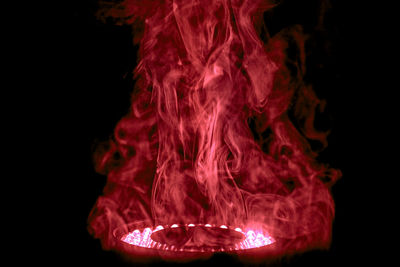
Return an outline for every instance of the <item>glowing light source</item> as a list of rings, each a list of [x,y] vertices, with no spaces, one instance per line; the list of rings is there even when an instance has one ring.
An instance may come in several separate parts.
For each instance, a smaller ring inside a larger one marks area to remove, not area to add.
[[[174,245],[163,244],[152,239],[151,237],[152,233],[154,233],[163,229],[167,229],[168,227],[158,226],[152,230],[151,228],[146,228],[143,230],[136,229],[133,231],[124,235],[120,240],[131,245],[146,248],[153,248],[158,249],[175,251],[204,252],[243,250],[262,247],[269,245],[275,242],[275,241],[268,233],[256,230],[249,230],[244,233],[240,228],[236,228],[233,230],[244,234],[244,239],[233,246],[215,248],[217,247],[202,247],[197,248],[192,246],[190,247],[181,247]],[[179,226],[178,224],[173,224],[168,228],[189,227],[203,226],[200,224],[187,224]],[[225,225],[221,225],[220,228],[225,229],[231,229]],[[210,228],[213,227],[209,224],[205,224],[204,227]]]
[[[154,232],[159,231],[164,229],[164,227],[160,225],[156,227],[154,231]]]

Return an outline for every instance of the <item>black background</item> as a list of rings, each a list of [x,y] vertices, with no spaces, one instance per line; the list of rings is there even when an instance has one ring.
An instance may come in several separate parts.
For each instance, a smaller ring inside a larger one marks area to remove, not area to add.
[[[131,73],[136,63],[137,47],[132,46],[132,34],[130,26],[117,26],[109,22],[105,23],[96,19],[95,14],[98,5],[96,0],[69,1],[64,8],[67,14],[66,26],[60,37],[61,49],[58,59],[63,62],[57,69],[59,81],[55,84],[60,90],[56,97],[62,99],[62,106],[55,109],[62,110],[57,118],[60,122],[56,131],[61,132],[62,142],[58,142],[57,174],[58,178],[53,181],[52,188],[59,188],[62,195],[57,197],[60,219],[65,225],[63,245],[56,249],[62,255],[58,258],[78,264],[89,264],[93,266],[117,266],[126,264],[113,252],[102,251],[99,240],[93,239],[86,230],[88,215],[97,198],[101,193],[106,181],[106,177],[98,174],[93,169],[92,156],[96,143],[109,139],[118,120],[129,111],[130,95],[133,85]],[[358,65],[356,54],[357,47],[353,42],[356,25],[352,23],[353,19],[346,1],[330,1],[331,6],[326,15],[325,28],[321,31],[314,31],[320,1],[284,0],[281,5],[265,15],[265,19],[271,35],[290,24],[302,24],[308,32],[313,34],[314,41],[311,45],[312,51],[307,65],[309,74],[308,79],[313,80],[315,90],[320,97],[327,100],[328,106],[325,119],[332,130],[328,140],[328,148],[321,154],[320,159],[343,172],[343,177],[334,185],[332,192],[336,206],[336,217],[334,222],[332,247],[329,251],[313,251],[283,260],[282,265],[300,266],[304,265],[335,266],[348,263],[358,262],[363,255],[360,247],[365,240],[360,237],[362,228],[355,220],[360,212],[357,194],[360,182],[353,151],[361,144],[357,125],[359,112],[354,106],[354,100],[360,90],[354,83],[354,68]],[[220,255],[211,259],[206,263],[219,264],[240,264],[236,260],[228,256]],[[48,121],[52,120],[52,114],[48,114]]]

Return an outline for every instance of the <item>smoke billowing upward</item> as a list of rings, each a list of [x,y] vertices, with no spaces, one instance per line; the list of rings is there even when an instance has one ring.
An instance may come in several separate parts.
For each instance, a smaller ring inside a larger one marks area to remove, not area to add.
[[[307,37],[300,26],[287,27],[271,37],[267,34],[268,25],[264,24],[263,13],[276,5],[273,1],[251,0],[188,1],[184,0],[162,1],[127,0],[117,3],[105,2],[99,16],[114,18],[117,22],[130,24],[135,32],[134,42],[140,43],[139,61],[135,70],[136,85],[133,91],[130,113],[121,119],[108,146],[96,154],[96,169],[108,175],[107,185],[89,216],[89,231],[100,240],[105,248],[113,248],[118,241],[112,235],[113,230],[133,221],[148,220],[155,225],[198,223],[262,229],[275,238],[286,240],[278,245],[280,252],[328,246],[330,242],[331,226],[334,215],[334,205],[329,188],[340,176],[340,172],[316,161],[317,153],[310,147],[309,140],[319,141],[325,148],[327,133],[314,129],[315,110],[323,108],[324,102],[318,99],[310,84],[304,82],[306,54],[304,45]]]

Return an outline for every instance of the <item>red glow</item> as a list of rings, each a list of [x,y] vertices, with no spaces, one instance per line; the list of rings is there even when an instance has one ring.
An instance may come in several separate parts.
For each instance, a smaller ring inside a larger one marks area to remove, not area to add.
[[[243,232],[240,228],[236,228],[233,230],[243,235],[243,240],[231,246],[226,247],[218,246],[220,247],[206,246],[203,247],[186,245],[177,246],[160,243],[152,239],[152,234],[167,228],[168,227],[158,226],[153,229],[149,228],[141,229],[137,229],[125,235],[121,238],[122,241],[135,246],[146,248],[177,251],[187,251],[196,252],[201,251],[205,252],[210,251],[231,251],[257,248],[269,245],[276,241],[267,233],[257,230],[250,230]],[[189,229],[198,227],[203,225],[188,224],[180,227],[178,224],[174,224],[169,227],[171,228],[184,227]],[[227,226],[223,225],[218,228],[225,229],[229,229]],[[218,227],[207,224],[203,226],[216,228]]]
[[[323,102],[318,99],[310,85],[303,82],[305,70],[305,38],[300,27],[286,29],[263,42],[260,38],[263,12],[273,7],[272,1],[260,0],[201,0],[197,1],[177,0],[126,0],[104,10],[103,15],[121,19],[138,31],[134,41],[140,43],[139,61],[135,73],[137,81],[133,95],[130,113],[119,122],[109,146],[96,154],[97,170],[109,176],[103,195],[99,197],[89,217],[89,230],[96,238],[100,238],[105,249],[114,249],[126,252],[120,243],[134,247],[162,250],[175,250],[153,240],[151,236],[158,231],[149,225],[162,225],[171,229],[198,227],[231,231],[234,226],[243,229],[244,240],[229,247],[221,246],[214,251],[238,251],[258,248],[259,257],[282,255],[289,252],[328,247],[331,239],[331,226],[334,215],[334,205],[329,189],[340,176],[340,172],[316,161],[317,153],[312,150],[308,140],[316,140],[326,146],[326,134],[314,129],[315,108],[323,108]],[[143,219],[151,223],[130,230],[126,225]],[[124,236],[113,236],[114,229],[120,229]],[[296,56],[286,54],[289,48],[296,49]],[[185,252],[191,251],[185,247],[180,247]],[[198,239],[207,240],[206,234]]]

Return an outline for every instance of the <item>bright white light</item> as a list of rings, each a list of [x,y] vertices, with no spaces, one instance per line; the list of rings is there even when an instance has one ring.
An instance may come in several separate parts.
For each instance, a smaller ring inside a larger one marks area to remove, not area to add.
[[[187,248],[183,247],[178,248],[173,246],[170,247],[165,244],[159,243],[151,239],[151,233],[159,231],[166,228],[160,225],[152,231],[149,227],[141,230],[137,229],[125,235],[121,239],[121,241],[136,246],[147,248],[157,248],[163,250],[170,250],[191,251],[197,251],[192,247]],[[234,230],[241,233],[245,235],[245,239],[231,247],[222,247],[218,249],[212,248],[202,248],[199,250],[200,252],[211,251],[222,251],[243,250],[247,249],[260,247],[272,244],[276,241],[267,233],[256,229],[243,232],[241,228],[235,228]],[[173,224],[168,228],[176,228],[180,226],[177,224]],[[228,229],[228,226],[222,225],[219,227],[223,229]],[[188,224],[188,227],[195,227],[195,224]],[[206,227],[212,227],[211,223],[203,226]],[[196,226],[202,226],[200,223]]]

